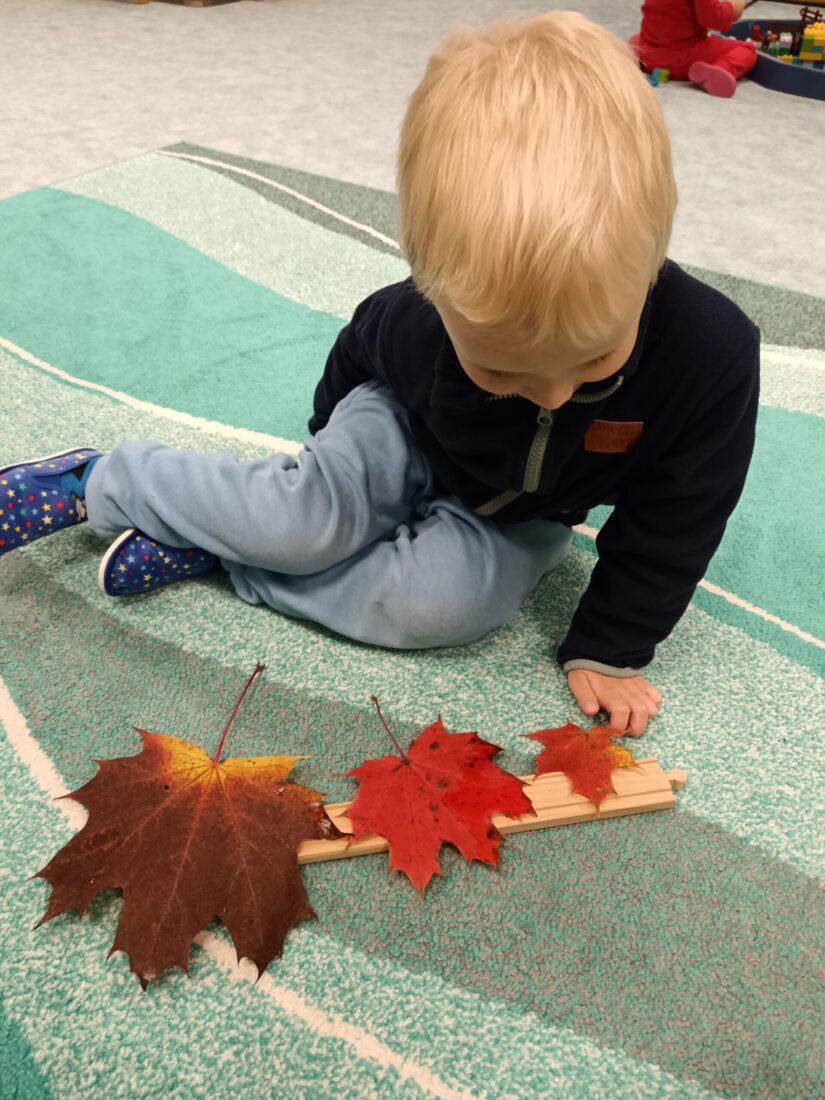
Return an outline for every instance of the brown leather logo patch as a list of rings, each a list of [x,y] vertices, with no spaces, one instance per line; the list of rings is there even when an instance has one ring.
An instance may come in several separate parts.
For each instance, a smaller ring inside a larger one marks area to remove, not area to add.
[[[630,451],[638,444],[643,432],[643,422],[627,422],[600,420],[592,421],[584,437],[584,448],[586,452],[597,453],[625,453]]]

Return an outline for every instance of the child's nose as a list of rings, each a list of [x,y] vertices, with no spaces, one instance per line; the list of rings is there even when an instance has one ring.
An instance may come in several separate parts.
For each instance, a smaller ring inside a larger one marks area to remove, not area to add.
[[[557,409],[571,398],[575,387],[569,384],[554,384],[537,387],[529,394],[529,399],[542,407],[553,410]]]

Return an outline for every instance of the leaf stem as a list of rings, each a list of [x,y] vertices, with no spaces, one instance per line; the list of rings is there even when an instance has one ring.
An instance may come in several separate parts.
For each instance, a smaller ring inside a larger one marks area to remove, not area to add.
[[[375,706],[383,726],[404,761],[410,763],[409,758],[400,745],[388,727],[386,722],[380,709],[379,701],[374,694],[369,697]]]
[[[240,695],[236,703],[220,739],[213,762],[214,766],[219,763],[222,750],[228,731],[247,692],[253,681],[257,675],[264,671],[265,666],[258,662],[254,671],[249,678]]]

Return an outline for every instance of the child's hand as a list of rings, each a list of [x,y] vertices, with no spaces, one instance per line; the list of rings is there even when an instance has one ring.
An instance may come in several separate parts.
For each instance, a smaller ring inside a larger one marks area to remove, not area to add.
[[[593,716],[602,708],[610,715],[610,724],[615,728],[637,736],[644,731],[648,719],[655,716],[662,699],[661,694],[640,675],[626,678],[615,677],[579,668],[568,673],[568,685],[585,714]]]

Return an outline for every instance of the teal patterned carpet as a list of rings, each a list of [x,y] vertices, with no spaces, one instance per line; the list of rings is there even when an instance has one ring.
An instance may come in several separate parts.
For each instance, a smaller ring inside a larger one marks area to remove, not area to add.
[[[172,971],[143,994],[122,953],[107,960],[120,902],[103,894],[83,922],[71,914],[35,931],[48,890],[30,878],[84,821],[78,805],[54,799],[91,778],[95,759],[137,752],[136,725],[214,747],[240,689],[259,659],[267,670],[231,728],[229,755],[306,754],[294,777],[341,802],[356,786],[341,774],[387,747],[369,698],[375,693],[401,741],[442,714],[448,729],[471,730],[504,747],[499,762],[513,773],[529,771],[532,755],[521,733],[581,718],[553,657],[594,563],[593,535],[606,510],[591,512],[566,563],[544,581],[511,623],[471,647],[409,654],[374,650],[237,600],[222,575],[119,602],[99,593],[95,574],[104,545],[83,526],[0,559],[0,928],[0,1094],[4,1100],[45,1097],[586,1098],[822,1097],[825,1025],[823,808],[825,437],[825,306],[819,298],[693,269],[739,302],[763,329],[763,382],[757,448],[744,496],[692,605],[648,672],[666,701],[636,749],[689,774],[676,811],[521,834],[505,840],[499,872],[448,853],[424,903],[382,855],[309,866],[302,873],[318,919],[298,926],[260,981],[217,923],[198,937],[189,978]],[[107,449],[131,437],[253,458],[276,449],[298,450],[326,352],[356,304],[373,289],[405,277],[391,195],[190,146],[178,146],[0,203],[0,465],[81,445]]]

